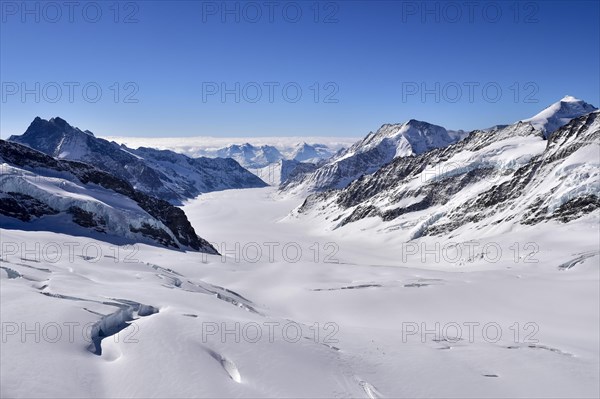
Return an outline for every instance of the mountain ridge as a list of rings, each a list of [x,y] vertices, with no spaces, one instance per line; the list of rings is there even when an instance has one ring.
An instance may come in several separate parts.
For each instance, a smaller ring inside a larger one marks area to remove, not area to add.
[[[168,150],[138,151],[95,136],[90,132],[81,130],[68,124],[64,119],[57,117],[45,120],[37,116],[23,135],[11,136],[7,140],[18,143],[62,159],[86,162],[129,182],[137,189],[166,200],[174,204],[180,204],[186,199],[192,198],[204,192],[232,188],[265,187],[265,183],[234,161],[215,160],[207,158],[198,160]],[[144,153],[147,159],[140,155]]]
[[[410,118],[407,122],[397,124],[385,123],[375,132],[371,131],[363,138],[341,153],[337,154],[314,171],[306,174],[302,178],[296,177],[283,183],[280,188],[282,194],[302,195],[334,189],[343,188],[362,176],[371,174],[398,157],[414,156],[439,148],[443,148],[466,139],[474,132],[486,132],[492,134],[505,131],[506,127],[514,125],[497,125],[487,129],[481,129],[470,132],[460,130],[450,131],[440,126]],[[546,108],[531,118],[525,119],[516,123],[528,124],[546,139],[556,130],[573,119],[598,109],[594,106],[570,96],[567,96]]]
[[[128,182],[85,163],[58,159],[18,143],[0,140],[0,159],[3,163],[3,172],[0,176],[0,192],[3,197],[0,213],[5,216],[27,222],[46,217],[62,216],[56,222],[61,223],[66,218],[75,224],[98,233],[138,240],[149,240],[164,246],[179,249],[189,249],[214,254],[218,253],[214,247],[196,234],[183,211],[167,202],[134,189]],[[50,230],[55,226],[49,221]]]
[[[342,228],[367,218],[378,217],[385,226],[401,226],[407,240],[411,240],[426,236],[446,236],[464,228],[488,229],[500,226],[533,225],[553,220],[565,223],[591,213],[600,208],[600,173],[600,113],[595,111],[574,119],[553,133],[547,141],[542,132],[529,123],[519,122],[492,132],[475,131],[458,143],[415,156],[397,158],[374,173],[357,179],[345,188],[310,195],[292,215],[309,217],[321,220],[332,229]]]

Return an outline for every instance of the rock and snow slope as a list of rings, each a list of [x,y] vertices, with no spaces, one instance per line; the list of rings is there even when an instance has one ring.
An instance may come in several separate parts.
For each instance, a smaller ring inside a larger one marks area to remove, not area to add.
[[[522,122],[492,131],[475,131],[459,143],[416,156],[398,158],[371,175],[360,178],[344,189],[311,195],[297,211],[298,214],[321,219],[331,230],[368,218],[376,218],[409,240],[425,236],[440,236],[457,235],[457,231],[476,230],[483,234],[491,229],[510,229],[512,225],[544,223],[549,220],[557,220],[565,223],[593,212],[597,215],[600,204],[600,114],[596,111],[573,120],[553,133],[548,140],[544,140],[540,131]]]
[[[464,131],[448,131],[442,127],[415,120],[411,120],[403,124],[383,125],[376,133],[372,132],[349,148],[333,157],[326,163],[313,172],[299,178],[284,182],[281,188],[284,193],[302,194],[344,188],[359,177],[373,173],[383,166],[397,158],[418,155],[436,148],[443,148],[464,139],[470,134]],[[521,122],[529,123],[537,130],[542,132],[545,138],[572,119],[589,113],[597,109],[593,106],[570,96],[566,96],[560,101],[550,106],[535,116]],[[482,131],[496,131],[507,127],[507,125],[500,125]]]
[[[197,236],[182,210],[164,201],[134,190],[130,184],[83,163],[56,159],[22,145],[0,140],[0,217],[3,227],[31,230],[59,231],[75,235],[86,235],[117,242],[149,242],[174,248],[197,250],[210,253],[217,252],[208,242]]]
[[[134,150],[94,136],[91,132],[81,130],[70,125],[63,119],[56,117],[47,121],[37,117],[22,136],[10,136],[9,141],[20,143],[57,158],[85,162],[131,183],[136,189],[176,204],[205,192],[234,188],[264,187],[265,183],[231,159],[192,158],[166,150],[162,151],[144,148]]]
[[[357,178],[363,175],[372,173],[395,158],[418,154],[437,148],[444,147],[458,140],[460,135],[451,136],[443,127],[415,120],[411,120],[402,124],[386,124],[379,128],[376,132],[372,132],[346,150],[337,154],[326,163],[313,172],[296,179],[289,180],[282,185],[282,190],[286,192],[301,193],[326,190],[344,187]]]
[[[259,169],[249,169],[268,184],[272,186],[279,186],[288,180],[300,179],[307,174],[312,172],[318,168],[318,164],[306,162],[301,162],[293,160],[285,160],[283,159]]]

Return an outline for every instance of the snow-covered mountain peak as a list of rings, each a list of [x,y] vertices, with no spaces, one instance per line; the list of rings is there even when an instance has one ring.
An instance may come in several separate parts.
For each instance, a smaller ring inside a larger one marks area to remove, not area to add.
[[[387,123],[382,125],[376,132],[371,132],[344,151],[338,153],[327,162],[311,173],[282,185],[282,190],[297,193],[322,191],[334,188],[343,188],[362,175],[373,173],[381,167],[396,158],[421,154],[436,148],[445,147],[461,139],[461,135],[451,136],[445,128],[427,122],[411,119],[406,122],[394,124]]]
[[[559,101],[564,102],[581,102],[582,100],[576,98],[570,95],[566,95]]]
[[[83,131],[76,127],[72,126],[65,120],[59,117],[55,117],[48,120],[36,117],[22,136],[11,136],[8,140],[17,142],[38,150],[58,158],[67,158],[77,160],[81,160],[87,151],[88,144],[88,139],[95,140],[94,135],[88,131]]]
[[[449,135],[446,129],[440,126],[421,121],[411,119],[404,123],[392,124],[387,123],[382,125],[375,133],[371,132],[362,140],[356,143],[350,148],[345,156],[351,153],[360,153],[368,151],[382,144],[387,147],[393,147],[395,156],[417,154],[427,151],[431,149],[449,145],[454,141]]]
[[[2,171],[0,175],[0,196],[2,200],[0,207],[0,217],[3,227],[10,226],[17,229],[53,231],[100,238],[112,242],[144,242],[158,244],[167,247],[211,253],[217,253],[215,248],[196,234],[183,211],[165,201],[136,190],[126,181],[84,163],[58,159],[18,143],[0,140],[0,163]]]
[[[544,137],[548,138],[552,133],[569,122],[570,120],[597,110],[595,106],[569,95],[567,95],[559,101],[552,104],[534,116],[522,121],[531,123],[535,128],[540,130],[544,133]]]
[[[407,241],[426,236],[458,235],[460,231],[473,231],[473,223],[479,224],[474,230],[497,229],[500,224],[504,230],[519,224],[529,226],[553,220],[564,224],[600,209],[598,181],[598,139],[600,135],[600,120],[596,111],[574,119],[553,133],[548,140],[542,139],[540,131],[527,122],[520,122],[492,132],[474,131],[464,140],[453,145],[410,157],[397,157],[371,174],[366,174],[337,190],[331,190],[309,196],[298,210],[298,214],[309,214],[336,229],[367,218],[379,217],[385,229],[392,231],[402,230]]]
[[[289,156],[289,160],[290,159],[301,162],[306,162],[317,163],[322,160],[329,158],[334,154],[327,146],[320,144],[309,144],[304,141],[297,144]]]
[[[81,161],[92,165],[132,184],[135,189],[171,202],[178,205],[182,200],[194,197],[201,193],[217,190],[233,188],[260,187],[267,185],[233,160],[193,158],[167,150],[161,151],[144,148],[136,150],[96,137],[90,131],[83,131],[68,124],[64,119],[57,117],[47,120],[37,117],[22,136],[10,136],[9,141],[18,143],[60,159]]]

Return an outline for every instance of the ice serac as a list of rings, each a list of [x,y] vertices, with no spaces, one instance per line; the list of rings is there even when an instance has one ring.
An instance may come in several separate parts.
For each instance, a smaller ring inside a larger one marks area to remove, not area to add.
[[[552,133],[569,122],[570,120],[597,110],[596,107],[572,96],[567,95],[559,101],[551,105],[534,116],[522,121],[531,123],[534,127],[544,132],[544,137],[548,138]]]
[[[98,239],[116,237],[137,242],[147,242],[173,248],[195,250],[213,254],[217,253],[214,247],[197,235],[183,211],[168,202],[134,189],[128,182],[85,163],[57,159],[41,152],[17,143],[0,140],[0,163],[2,170],[0,177],[0,216],[10,218],[4,220],[3,227],[11,222],[35,223],[35,229],[64,232],[77,235],[87,232]]]
[[[160,198],[175,204],[181,204],[183,200],[194,197],[201,193],[224,189],[262,187],[266,184],[235,162],[202,158],[194,159],[166,150],[162,151],[145,149],[136,150],[96,137],[90,131],[83,131],[70,125],[64,120],[58,117],[47,120],[36,117],[23,135],[10,137],[9,141],[17,142],[57,158],[85,162],[131,183],[135,189]]]
[[[484,233],[485,229],[510,228],[515,225],[532,225],[553,220],[566,223],[600,209],[600,114],[596,111],[571,120],[545,140],[542,132],[529,123],[521,122],[489,131],[475,131],[458,143],[411,157],[399,157],[370,176],[363,176],[344,189],[311,195],[298,210],[299,214],[323,219],[334,229],[371,217],[380,218],[391,229],[401,228],[408,233],[407,238],[414,239],[424,236],[443,236],[459,234],[462,228],[474,228]]]
[[[304,176],[300,179],[288,180],[281,187],[283,192],[317,192],[326,190],[343,188],[361,176],[373,173],[386,164],[399,157],[414,156],[436,148],[446,147],[462,138],[462,134],[455,134],[451,136],[445,128],[425,122],[413,120],[400,124],[384,124],[376,132],[372,132],[349,148],[337,154],[326,163],[313,172]]]

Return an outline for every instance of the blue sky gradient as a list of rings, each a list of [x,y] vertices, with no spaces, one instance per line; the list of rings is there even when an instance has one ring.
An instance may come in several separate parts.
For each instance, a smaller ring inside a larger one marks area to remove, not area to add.
[[[568,94],[600,106],[600,10],[598,1],[509,1],[463,2],[381,1],[303,2],[214,2],[192,1],[82,2],[71,11],[60,1],[57,9],[42,2],[13,2],[2,2],[0,35],[1,125],[2,138],[23,132],[34,117],[60,116],[75,125],[102,135],[141,136],[362,136],[384,123],[420,119],[452,129],[476,129],[527,118]],[[231,91],[222,98],[222,87]]]

